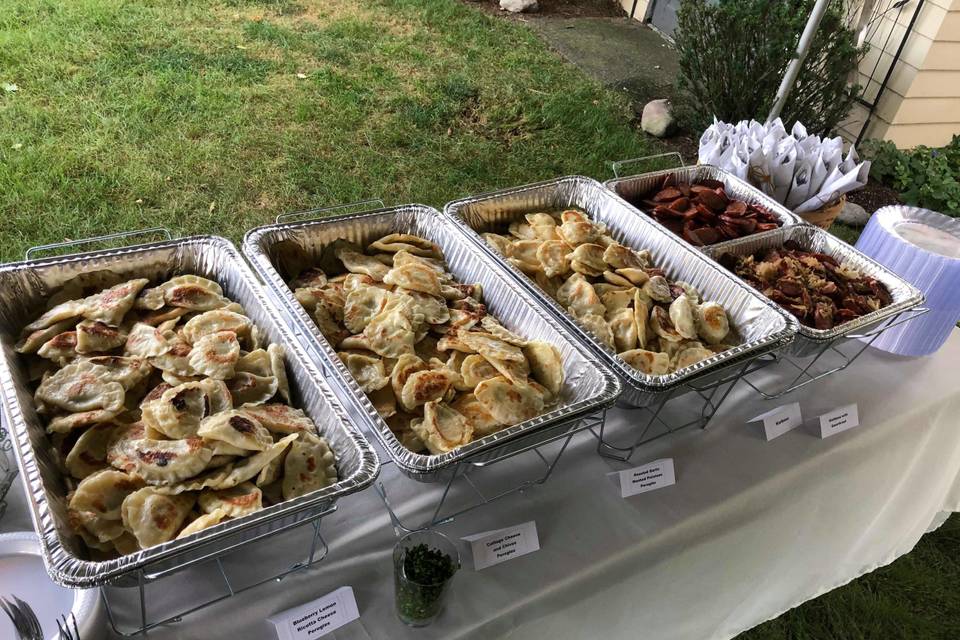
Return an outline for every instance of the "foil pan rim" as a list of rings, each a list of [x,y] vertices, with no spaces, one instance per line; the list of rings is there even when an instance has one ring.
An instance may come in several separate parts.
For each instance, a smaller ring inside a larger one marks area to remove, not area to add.
[[[268,234],[306,229],[327,224],[359,221],[368,218],[408,211],[434,216],[442,225],[448,223],[439,211],[427,205],[413,203],[369,211],[296,222],[268,224],[250,229],[244,236],[242,250],[268,285],[268,290],[277,298],[288,318],[301,329],[311,348],[324,363],[336,372],[336,381],[361,412],[368,430],[372,431],[397,465],[413,474],[432,474],[461,462],[469,462],[470,458],[492,450],[510,441],[520,439],[534,432],[563,422],[572,421],[612,406],[622,391],[617,375],[589,359],[589,350],[532,301],[531,307],[575,348],[583,355],[590,365],[603,379],[603,391],[598,397],[562,407],[497,432],[447,453],[436,455],[417,454],[406,449],[392,433],[329,344],[320,334],[315,324],[296,301],[292,293],[272,264],[262,245],[263,239]],[[513,282],[510,277],[497,269],[498,265],[490,265],[502,276],[507,286]]]
[[[780,330],[748,343],[741,344],[672,373],[658,376],[644,373],[628,365],[611,349],[602,343],[590,332],[579,326],[559,304],[544,292],[515,267],[505,262],[469,225],[459,212],[462,207],[494,198],[501,198],[545,188],[582,183],[617,202],[630,215],[638,218],[657,232],[667,237],[674,249],[687,252],[693,260],[709,262],[717,270],[723,269],[712,263],[705,255],[638,210],[594,179],[577,175],[572,175],[454,200],[445,205],[443,213],[453,223],[460,233],[466,236],[487,255],[492,258],[539,301],[579,337],[626,381],[634,390],[642,392],[666,392],[710,374],[742,356],[760,356],[783,347],[791,341],[799,323],[777,305],[729,274],[721,274],[743,294],[768,308],[784,324]]]
[[[128,574],[162,562],[174,560],[178,555],[215,543],[217,539],[314,508],[324,508],[333,504],[341,497],[369,487],[379,474],[380,462],[372,447],[350,422],[345,409],[333,393],[321,380],[316,368],[284,325],[278,321],[276,327],[290,353],[310,374],[311,383],[316,385],[360,453],[360,464],[354,474],[324,489],[266,508],[261,511],[217,526],[182,540],[174,540],[113,559],[104,561],[86,560],[75,556],[62,545],[56,530],[55,517],[50,511],[45,485],[29,435],[30,428],[12,389],[15,384],[6,356],[0,358],[0,396],[3,413],[13,434],[15,456],[22,475],[29,503],[31,519],[38,534],[41,552],[48,572],[57,583],[75,588],[88,588],[106,585]],[[272,312],[276,310],[238,250],[229,240],[216,235],[201,235],[101,250],[20,261],[0,265],[0,274],[46,267],[103,260],[161,249],[173,249],[192,245],[207,246],[224,251],[235,261],[255,296]]]

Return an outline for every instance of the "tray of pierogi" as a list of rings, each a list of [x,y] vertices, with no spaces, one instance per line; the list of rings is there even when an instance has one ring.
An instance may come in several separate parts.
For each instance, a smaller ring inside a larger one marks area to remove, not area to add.
[[[611,371],[593,361],[587,349],[506,274],[504,269],[460,234],[437,210],[421,205],[407,205],[364,213],[259,227],[247,233],[242,249],[289,314],[318,363],[337,377],[346,396],[354,403],[357,419],[367,425],[403,473],[416,480],[428,482],[443,480],[460,462],[483,463],[561,437],[614,403],[620,387]]]
[[[467,198],[447,204],[443,214],[479,247],[503,264],[519,282],[619,375],[624,388],[620,404],[639,407],[718,380],[761,356],[781,351],[794,337],[797,324],[789,315],[714,263],[591,178],[572,176]]]
[[[12,428],[17,456],[48,572],[57,583],[72,587],[136,584],[321,517],[343,496],[371,485],[380,465],[369,443],[350,423],[346,410],[278,317],[256,277],[234,246],[223,238],[202,236],[0,265],[0,373],[4,418]]]

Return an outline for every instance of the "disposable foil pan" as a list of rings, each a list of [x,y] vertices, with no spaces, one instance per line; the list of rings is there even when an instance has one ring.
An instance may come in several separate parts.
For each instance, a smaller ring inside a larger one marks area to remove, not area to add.
[[[811,225],[802,225],[780,229],[770,233],[739,239],[724,246],[710,247],[707,254],[716,260],[723,254],[747,255],[764,249],[783,246],[788,239],[798,243],[803,249],[828,255],[842,263],[849,264],[865,275],[876,278],[888,288],[893,300],[890,305],[827,330],[820,330],[798,323],[798,335],[789,351],[794,355],[803,356],[817,353],[829,345],[854,334],[864,334],[905,311],[923,303],[925,297],[918,289],[875,261],[826,231]]]
[[[333,372],[358,410],[360,419],[368,426],[403,473],[416,480],[430,482],[445,478],[456,463],[488,461],[551,439],[581,422],[582,418],[611,406],[619,394],[620,386],[612,372],[592,359],[588,351],[506,274],[501,266],[481,252],[434,209],[423,205],[408,205],[366,213],[334,217],[298,223],[268,225],[251,230],[246,235],[242,249],[296,325],[311,353],[320,365]],[[565,380],[559,403],[548,412],[440,455],[424,455],[409,451],[395,437],[314,323],[295,298],[285,281],[305,267],[317,265],[324,247],[341,238],[363,246],[389,233],[407,233],[421,236],[441,246],[450,273],[461,283],[481,283],[486,308],[509,329],[529,339],[549,342],[559,349],[564,364]]]
[[[166,574],[204,558],[315,517],[331,508],[337,499],[371,485],[379,470],[379,461],[366,439],[350,424],[345,409],[280,320],[252,272],[232,244],[223,238],[202,236],[117,249],[0,265],[0,391],[5,419],[12,429],[15,448],[46,567],[52,579],[63,586],[82,588],[112,584],[136,584],[134,578],[142,569],[148,576]],[[66,489],[35,407],[22,359],[13,349],[21,328],[41,313],[49,294],[79,275],[108,270],[124,278],[146,277],[155,282],[180,274],[194,274],[217,281],[231,299],[241,304],[268,341],[286,348],[286,363],[294,406],[302,408],[325,436],[336,456],[340,479],[334,485],[204,530],[195,535],[161,544],[111,560],[94,561],[67,523]]]
[[[467,198],[447,204],[444,212],[462,232],[506,269],[598,354],[619,376],[624,386],[621,405],[646,406],[665,394],[675,394],[683,384],[706,385],[722,377],[736,365],[784,348],[796,331],[796,321],[785,312],[651,219],[639,213],[620,198],[592,178],[570,176],[554,180]],[[591,332],[583,328],[548,294],[485,242],[479,234],[488,231],[503,232],[510,222],[532,212],[553,211],[571,207],[582,209],[596,222],[605,224],[609,233],[623,245],[650,251],[654,265],[664,270],[669,279],[688,282],[698,289],[704,299],[715,301],[723,305],[742,342],[733,348],[667,375],[647,375],[630,366]]]
[[[773,214],[781,223],[781,228],[804,224],[803,220],[781,204],[758,189],[723,169],[710,165],[697,165],[611,179],[603,184],[625,200],[629,206],[634,207],[655,223],[682,240],[687,242],[659,223],[640,206],[631,204],[659,185],[663,177],[672,173],[680,184],[689,184],[706,179],[713,179],[724,183],[726,192],[730,197],[765,208]],[[723,247],[738,240],[724,240],[708,247]],[[695,247],[704,251],[707,247]],[[768,231],[750,237],[772,232]]]

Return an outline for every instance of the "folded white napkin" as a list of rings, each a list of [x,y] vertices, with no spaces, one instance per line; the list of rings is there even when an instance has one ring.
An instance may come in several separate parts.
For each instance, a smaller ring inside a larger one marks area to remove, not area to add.
[[[826,138],[809,134],[801,122],[796,122],[788,132],[780,118],[765,124],[752,120],[746,120],[733,124],[715,120],[702,134],[699,141],[699,163],[718,166],[749,182],[779,202],[798,213],[812,211],[837,200],[842,194],[860,187],[867,183],[870,161],[861,162],[852,145],[844,155],[844,142],[840,137]]]

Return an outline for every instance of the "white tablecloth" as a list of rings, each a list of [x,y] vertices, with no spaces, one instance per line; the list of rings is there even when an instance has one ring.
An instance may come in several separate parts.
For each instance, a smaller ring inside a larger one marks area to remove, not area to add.
[[[956,373],[960,355],[960,332],[955,332],[944,348],[933,358],[909,360],[870,350],[847,371],[777,402],[761,402],[740,384],[706,431],[687,431],[656,441],[634,456],[635,465],[666,456],[675,459],[678,485],[623,500],[609,473],[626,467],[597,457],[591,435],[579,435],[547,484],[476,511],[443,528],[456,537],[535,519],[542,548],[539,552],[478,572],[468,563],[456,577],[447,610],[431,628],[406,630],[393,614],[391,550],[394,538],[383,504],[372,490],[341,501],[338,512],[324,521],[323,531],[330,544],[330,556],[316,568],[254,589],[186,618],[182,623],[151,633],[150,638],[210,639],[274,638],[267,616],[346,585],[354,587],[362,618],[334,633],[335,638],[584,638],[602,634],[607,638],[728,638],[908,553],[942,511],[957,511],[960,499],[960,387]],[[802,428],[766,443],[759,427],[744,420],[780,403],[798,399],[808,422],[822,412],[850,402],[859,402],[861,426],[823,441]],[[18,488],[0,528],[6,530],[30,528]],[[415,483],[399,480],[389,467],[381,477],[411,503],[428,501]],[[619,426],[630,420],[629,412],[611,411],[608,419]],[[200,589],[201,580],[194,575],[181,589]]]

